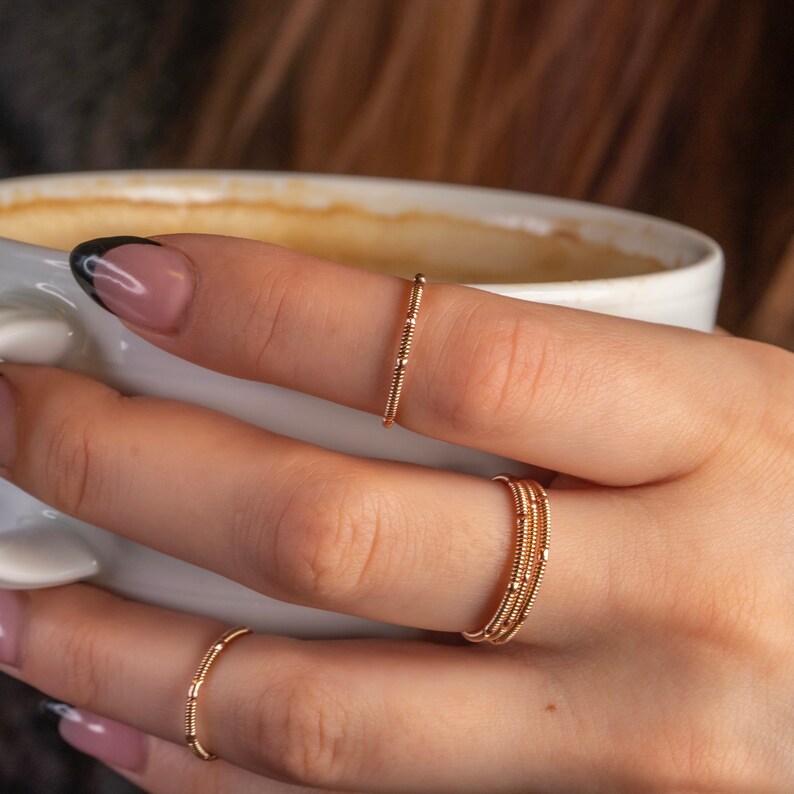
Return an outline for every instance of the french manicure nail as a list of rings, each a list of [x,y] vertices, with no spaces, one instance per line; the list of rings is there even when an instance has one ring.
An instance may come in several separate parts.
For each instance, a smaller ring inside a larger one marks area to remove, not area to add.
[[[12,387],[6,378],[0,375],[0,467],[9,467],[14,458],[16,443],[16,398]]]
[[[13,667],[19,667],[20,639],[22,624],[23,603],[21,594],[12,590],[0,590],[0,663]]]
[[[177,329],[191,300],[194,286],[193,267],[185,254],[178,250],[149,239],[129,236],[118,236],[91,240],[80,244],[70,253],[70,266],[79,285],[97,303],[122,319],[152,330],[161,331]]]
[[[76,749],[105,763],[133,772],[142,772],[146,763],[146,736],[142,732],[123,724],[66,704],[47,699],[42,702],[40,708],[46,714],[52,715],[58,719],[58,730],[63,740]]]

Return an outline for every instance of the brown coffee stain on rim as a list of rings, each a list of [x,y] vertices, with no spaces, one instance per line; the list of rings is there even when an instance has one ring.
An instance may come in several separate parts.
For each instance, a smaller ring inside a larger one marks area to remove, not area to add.
[[[125,234],[144,236],[191,231],[253,238],[296,249],[326,259],[410,278],[418,271],[427,272],[431,280],[464,283],[535,283],[612,278],[657,272],[668,269],[653,257],[621,251],[611,245],[582,240],[574,221],[543,221],[551,227],[546,235],[452,213],[420,210],[374,211],[318,193],[319,204],[306,205],[312,196],[311,183],[293,180],[277,188],[261,183],[223,185],[230,198],[188,197],[187,202],[118,196],[137,184],[153,192],[170,186],[177,190],[191,190],[190,177],[157,183],[142,175],[119,181],[111,178],[92,181],[82,196],[59,197],[17,189],[0,204],[0,236],[66,250],[87,238]],[[219,184],[197,177],[191,185],[208,195],[219,190]],[[257,199],[239,186],[256,189]],[[262,187],[269,188],[270,197],[262,197]],[[79,178],[73,180],[73,189],[80,189]]]

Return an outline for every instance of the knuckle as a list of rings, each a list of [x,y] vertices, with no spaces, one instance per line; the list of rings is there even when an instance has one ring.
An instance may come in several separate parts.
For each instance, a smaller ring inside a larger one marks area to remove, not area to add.
[[[253,294],[247,314],[242,321],[241,333],[236,336],[242,346],[241,360],[254,362],[255,370],[265,377],[276,356],[281,356],[294,346],[288,343],[296,337],[296,330],[300,325],[300,318],[306,315],[307,308],[311,303],[302,299],[307,283],[301,268],[297,265],[286,267],[277,262],[275,266],[262,268],[261,276]]]
[[[70,631],[63,634],[60,656],[58,662],[64,696],[69,698],[73,705],[81,707],[91,707],[98,703],[103,689],[102,675],[110,668],[110,655],[106,638],[100,627],[99,621],[86,619],[70,627]]]
[[[448,324],[447,333],[439,347],[437,360],[431,363],[431,370],[439,375],[436,382],[443,385],[432,395],[435,412],[457,432],[508,432],[526,419],[541,395],[548,401],[567,378],[561,344],[541,323],[536,323],[521,315],[495,317],[489,307],[477,303],[473,308],[467,303],[456,307],[454,316],[446,319]]]
[[[720,402],[723,414],[727,414],[728,422],[722,415],[718,417],[722,425],[728,427],[731,432],[744,429],[744,436],[755,434],[766,437],[783,433],[790,441],[794,433],[794,354],[776,346],[748,339],[731,338],[722,341],[726,355],[726,364],[734,372],[739,374],[732,385],[726,384],[730,391]]]
[[[680,569],[673,573],[668,613],[665,619],[671,622],[675,635],[696,639],[709,644],[732,645],[742,633],[744,621],[743,616],[749,609],[746,601],[739,596],[740,582],[732,581],[733,588],[728,588],[722,576],[712,570],[693,577],[688,566],[676,566]]]
[[[794,355],[788,350],[771,344],[749,339],[734,338],[725,342],[725,344],[732,344],[733,348],[738,351],[746,363],[751,366],[752,380],[756,380],[759,373],[765,375],[768,382],[773,385],[784,380],[784,388],[788,389],[794,376]]]
[[[729,731],[716,726],[725,725],[725,714],[709,714],[711,722],[709,727],[680,723],[674,726],[666,725],[660,735],[636,750],[636,763],[642,770],[642,777],[649,781],[653,781],[654,791],[709,792],[745,790],[744,784],[751,786],[759,780],[749,745],[744,747]]]
[[[261,717],[258,733],[259,748],[268,748],[268,762],[276,767],[277,771],[292,782],[304,785],[333,786],[353,777],[359,764],[356,759],[362,756],[359,744],[360,736],[356,736],[349,703],[338,694],[346,690],[340,684],[320,675],[317,670],[311,669],[294,676],[275,695],[271,690],[267,696],[267,703],[258,710]]]
[[[281,584],[300,600],[325,606],[349,606],[367,596],[377,584],[382,584],[398,549],[403,547],[392,528],[400,522],[401,509],[396,500],[388,491],[376,488],[354,469],[334,474],[325,471],[313,476],[293,493],[281,510],[274,531],[276,572]]]
[[[644,631],[651,625],[656,633],[689,648],[717,648],[728,658],[747,655],[758,662],[773,661],[794,629],[794,614],[786,591],[791,587],[780,564],[785,555],[794,556],[784,548],[789,542],[770,535],[761,547],[755,541],[755,518],[759,495],[756,481],[733,478],[727,482],[682,484],[655,494],[656,488],[620,505],[635,522],[646,530],[629,557],[621,558],[622,577],[616,574],[608,590],[608,609],[618,618]],[[669,504],[691,504],[694,496],[701,511],[682,524],[678,513],[669,511]],[[666,559],[663,567],[652,563],[660,558]]]
[[[237,572],[240,582],[262,590],[264,581],[273,581],[278,572],[274,548],[272,527],[276,525],[276,510],[272,494],[279,489],[279,477],[268,470],[263,473],[258,471],[243,479],[227,492],[227,496],[224,500],[224,509],[219,512],[223,517],[222,536],[229,539],[228,560],[231,571]]]
[[[94,431],[93,420],[75,412],[71,412],[58,420],[50,430],[44,444],[43,454],[38,459],[43,488],[47,499],[55,509],[76,516],[84,512],[88,501],[95,502],[101,498],[111,485],[108,468],[102,461],[108,451],[103,448],[102,434]],[[94,476],[101,466],[102,476]]]
[[[784,451],[791,462],[791,451],[794,445],[794,354],[784,349],[765,344],[755,343],[753,350],[756,358],[763,370],[763,377],[758,379],[762,384],[763,394],[761,398],[756,400],[758,420],[753,427],[753,431],[757,434],[773,449]]]
[[[45,488],[51,495],[49,500],[56,509],[72,515],[78,513],[85,494],[89,468],[89,442],[84,420],[69,415],[59,421],[50,432],[41,461],[43,479]]]
[[[780,601],[780,596],[769,583],[759,580],[759,566],[763,568],[762,560],[756,560],[752,569],[743,568],[737,563],[715,563],[710,571],[692,569],[691,565],[678,566],[671,578],[666,614],[662,619],[669,627],[670,635],[684,641],[692,647],[698,646],[716,648],[728,658],[747,654],[759,661],[774,651],[775,634],[781,630],[780,620],[774,616],[783,617],[780,609],[774,606]],[[709,554],[711,560],[719,559]]]
[[[755,790],[759,782],[775,774],[774,764],[758,752],[752,731],[748,732],[746,715],[737,699],[737,681],[716,653],[691,654],[678,652],[676,664],[677,675],[672,679],[666,674],[660,675],[659,684],[645,702],[652,707],[653,720],[636,722],[627,734],[624,726],[617,726],[603,735],[599,752],[610,770],[616,761],[615,747],[623,748],[617,763],[636,783],[630,790],[662,792],[726,792]],[[670,661],[663,661],[664,668],[669,668]]]
[[[750,558],[740,551],[755,542],[748,530],[753,524],[753,500],[748,499],[733,510],[734,531],[730,533],[724,530],[720,533],[706,532],[702,540],[696,543],[691,559],[674,562],[674,580],[670,591],[672,600],[670,614],[674,631],[691,646],[695,643],[717,649],[725,659],[741,660],[745,663],[764,666],[774,664],[779,655],[788,651],[788,644],[794,628],[794,616],[790,607],[788,574],[780,565],[785,550],[776,548],[778,541],[771,537],[767,546],[754,549]]]

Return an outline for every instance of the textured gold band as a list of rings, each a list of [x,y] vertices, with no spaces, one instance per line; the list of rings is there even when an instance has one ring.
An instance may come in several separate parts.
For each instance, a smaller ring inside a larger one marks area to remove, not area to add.
[[[389,428],[394,424],[410,350],[413,339],[417,316],[426,280],[425,276],[420,273],[415,275],[410,293],[408,310],[398,351],[390,389],[383,420],[384,427]]]
[[[231,629],[224,633],[209,649],[203,658],[197,670],[188,693],[185,720],[185,733],[187,744],[196,756],[205,761],[215,760],[216,756],[203,747],[197,738],[196,723],[197,703],[199,691],[206,678],[213,663],[232,641],[247,634],[251,634],[252,630],[245,626],[239,626]]]
[[[462,633],[467,640],[474,642],[488,641],[494,644],[506,644],[517,634],[535,602],[549,556],[550,530],[550,511],[548,497],[544,487],[532,480],[520,480],[509,474],[499,474],[491,479],[505,483],[511,491],[516,511],[516,547],[509,582],[500,604],[490,621],[479,631]]]

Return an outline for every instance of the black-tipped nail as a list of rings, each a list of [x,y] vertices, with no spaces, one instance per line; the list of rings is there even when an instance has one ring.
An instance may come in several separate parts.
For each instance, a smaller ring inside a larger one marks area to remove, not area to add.
[[[45,718],[47,722],[55,726],[59,724],[62,718],[67,718],[74,717],[76,710],[71,705],[52,699],[47,698],[40,701],[39,706],[39,713]]]
[[[113,249],[126,245],[151,245],[160,246],[158,242],[145,238],[134,236],[115,236],[111,237],[98,238],[81,243],[73,249],[70,254],[69,261],[72,272],[79,285],[97,304],[108,311],[112,311],[103,301],[97,292],[94,282],[95,271],[98,263],[102,261],[107,253]]]
[[[51,699],[45,699],[40,705],[40,712],[56,722],[61,738],[77,750],[92,756],[105,763],[134,772],[140,772],[145,768],[148,750],[147,737],[138,730],[82,709],[78,709]]]
[[[76,247],[69,260],[76,279],[85,292],[97,303],[120,318],[146,329],[160,332],[177,330],[182,323],[190,306],[196,281],[194,265],[186,254],[176,248],[139,237],[114,237],[89,241]]]

